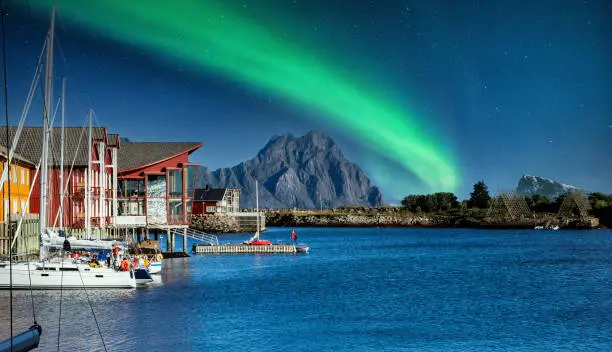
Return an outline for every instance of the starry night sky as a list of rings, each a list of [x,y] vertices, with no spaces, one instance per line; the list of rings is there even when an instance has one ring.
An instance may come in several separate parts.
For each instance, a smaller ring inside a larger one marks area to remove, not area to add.
[[[273,134],[301,135],[312,129],[328,133],[339,143],[348,158],[360,164],[391,202],[409,193],[455,191],[460,198],[467,197],[473,183],[483,178],[492,191],[514,188],[522,173],[546,177],[591,190],[612,193],[612,64],[612,1],[394,1],[339,0],[165,1],[131,1],[132,6],[123,6],[119,0],[95,1],[59,0],[56,21],[56,96],[60,90],[62,76],[68,76],[68,124],[83,125],[90,104],[96,110],[96,124],[136,141],[200,141],[205,144],[191,159],[211,168],[231,166],[254,156]],[[7,5],[9,104],[13,124],[17,123],[49,23],[50,0],[11,0]],[[43,97],[38,93],[27,124],[39,124]],[[108,12],[98,4],[112,4]]]

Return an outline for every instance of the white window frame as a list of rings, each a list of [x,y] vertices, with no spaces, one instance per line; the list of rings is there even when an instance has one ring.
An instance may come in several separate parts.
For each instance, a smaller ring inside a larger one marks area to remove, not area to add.
[[[22,167],[20,171],[21,177],[21,184],[24,185],[25,185],[25,169]]]

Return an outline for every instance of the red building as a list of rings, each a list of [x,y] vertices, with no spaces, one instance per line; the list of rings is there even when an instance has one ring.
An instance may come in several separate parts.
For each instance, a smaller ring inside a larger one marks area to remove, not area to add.
[[[240,211],[240,190],[236,189],[222,188],[210,188],[207,186],[206,188],[196,189],[193,201],[193,214],[198,215],[222,213],[236,213]]]
[[[198,165],[189,162],[189,155],[202,146],[202,143],[192,142],[122,142],[119,150],[117,184],[117,212],[116,225],[123,227],[160,227],[168,228],[176,225],[185,226],[189,224],[192,210],[192,201],[194,193]]]
[[[189,162],[189,155],[202,146],[202,143],[160,142],[121,142],[118,134],[108,134],[105,127],[92,128],[91,159],[88,154],[88,127],[66,127],[65,132],[63,172],[65,188],[62,217],[63,225],[72,234],[77,235],[87,230],[87,218],[90,224],[89,234],[109,234],[112,229],[123,228],[137,229],[141,232],[150,227],[169,229],[178,227],[185,228],[189,223],[198,165]],[[60,172],[61,128],[54,128],[51,137],[48,178],[48,194],[47,217],[45,227],[56,228],[60,226]],[[16,151],[20,156],[36,164],[40,162],[42,145],[42,127],[23,127]],[[29,203],[30,213],[40,213],[40,183],[39,176],[34,167],[29,173],[32,194]],[[6,136],[0,136],[0,146],[6,145]],[[14,135],[16,128],[11,126],[10,135]]]
[[[86,225],[86,219],[89,215],[91,227],[101,229],[109,226],[113,226],[114,178],[117,168],[117,150],[119,146],[118,135],[107,134],[106,128],[102,127],[92,128],[91,152],[91,168],[87,168],[90,161],[88,153],[89,127],[66,127],[64,134],[64,154],[63,171],[65,194],[63,202],[62,225],[72,229],[84,229]],[[60,192],[61,128],[52,129],[49,157],[48,184],[47,195],[48,201],[45,227],[60,227]],[[42,145],[42,127],[23,127],[17,147],[15,151],[37,164],[40,164]],[[32,185],[32,194],[29,202],[29,209],[31,213],[39,213],[40,207],[40,174],[32,170],[30,174],[30,185]],[[10,127],[10,134],[14,137],[17,127]],[[4,137],[0,143],[7,145]],[[87,209],[91,210],[88,215]]]

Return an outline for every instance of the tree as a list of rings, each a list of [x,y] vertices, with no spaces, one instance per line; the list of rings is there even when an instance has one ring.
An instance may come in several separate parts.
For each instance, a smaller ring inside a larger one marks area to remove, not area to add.
[[[597,209],[604,208],[610,206],[612,206],[612,195],[607,195],[600,192],[594,192],[590,194],[588,198],[590,202],[593,209]]]
[[[473,191],[470,195],[469,203],[470,207],[477,208],[488,208],[491,198],[489,194],[488,188],[483,180],[476,182],[473,187]]]
[[[409,211],[415,213],[423,212],[427,213],[434,212],[445,212],[457,208],[459,205],[457,198],[453,193],[443,192],[424,195],[409,195],[404,198],[401,203]]]

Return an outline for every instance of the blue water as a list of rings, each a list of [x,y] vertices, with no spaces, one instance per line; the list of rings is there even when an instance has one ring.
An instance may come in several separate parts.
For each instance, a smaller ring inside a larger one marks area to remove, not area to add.
[[[311,253],[304,255],[195,255],[190,258],[166,260],[160,282],[132,291],[98,291],[89,293],[108,351],[461,351],[481,350],[544,351],[612,351],[612,231],[501,231],[450,229],[296,229],[300,241],[311,245]],[[84,291],[63,292],[61,331],[61,350],[95,351],[103,348]],[[45,329],[39,350],[48,351],[57,349],[59,291],[34,292],[38,321]],[[32,322],[28,292],[18,292],[15,296],[17,326],[26,327]],[[8,292],[0,292],[0,331],[3,338],[8,335]],[[273,241],[290,241],[290,229],[272,229],[262,236]],[[221,242],[245,240],[244,236],[222,236]]]

